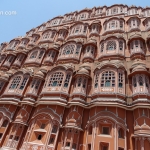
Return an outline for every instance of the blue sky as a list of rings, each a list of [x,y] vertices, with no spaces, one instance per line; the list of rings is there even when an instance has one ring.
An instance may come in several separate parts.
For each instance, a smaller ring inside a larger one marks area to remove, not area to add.
[[[133,5],[145,7],[146,6],[150,6],[150,0],[122,0],[114,0],[116,1],[110,0],[0,0],[0,43],[4,42],[8,42],[12,39],[19,36],[24,36],[26,32],[35,27],[57,16],[67,14],[65,13],[73,12],[77,10],[81,10],[85,8],[89,8],[107,5],[108,6],[115,4],[121,4],[119,3],[125,4],[129,6]],[[8,15],[8,12],[11,12],[14,11],[17,13],[14,15]]]

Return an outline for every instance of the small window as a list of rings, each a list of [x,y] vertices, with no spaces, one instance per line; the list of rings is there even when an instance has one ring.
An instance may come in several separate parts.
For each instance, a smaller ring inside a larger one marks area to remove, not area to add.
[[[88,130],[88,134],[91,135],[92,135],[92,126],[90,126]]]
[[[0,140],[2,138],[3,134],[4,133],[0,133]]]
[[[17,141],[19,140],[19,136],[15,136],[14,140]]]
[[[109,134],[109,127],[103,127],[102,130],[102,134],[110,135]]]
[[[2,125],[2,127],[7,127],[8,123],[8,120],[5,120]]]
[[[57,133],[58,127],[55,125],[54,124],[52,131],[52,133]]]
[[[108,146],[103,146],[102,150],[108,150]]]
[[[44,129],[46,125],[45,124],[41,124],[41,127],[39,128]]]
[[[72,146],[73,149],[76,149],[76,143],[73,143]]]
[[[88,150],[91,150],[91,144],[88,144]]]
[[[42,134],[38,135],[37,139],[40,140],[42,139],[42,135],[40,135]]]
[[[9,139],[13,139],[13,135],[10,135]]]
[[[54,143],[55,139],[54,137],[51,137],[49,141],[49,145]]]
[[[118,138],[124,138],[124,133],[123,129],[119,129],[118,132]]]
[[[70,147],[70,142],[66,142],[66,147]]]

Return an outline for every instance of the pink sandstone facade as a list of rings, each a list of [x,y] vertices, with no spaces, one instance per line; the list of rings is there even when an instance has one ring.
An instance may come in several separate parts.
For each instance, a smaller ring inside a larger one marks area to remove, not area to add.
[[[95,7],[91,9],[84,9],[78,12],[68,13],[63,16],[59,16],[27,32],[25,36],[13,39],[8,43],[2,43],[0,49],[0,146],[2,150],[150,150],[150,7],[143,8],[134,6],[129,7],[125,5],[114,5],[110,7]]]

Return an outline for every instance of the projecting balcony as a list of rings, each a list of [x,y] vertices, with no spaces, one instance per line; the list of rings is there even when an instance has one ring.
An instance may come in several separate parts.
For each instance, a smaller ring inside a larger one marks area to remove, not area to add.
[[[6,48],[7,51],[11,50],[9,51],[15,51],[16,49],[16,47],[10,47]]]
[[[89,33],[89,37],[94,36],[99,36],[99,34],[100,36],[99,31],[95,30],[91,30],[90,35]]]
[[[57,39],[57,41],[64,41],[64,36],[63,35],[59,35]]]
[[[43,39],[43,38],[38,42],[41,43],[53,43],[53,40],[55,39],[51,38],[47,38]]]
[[[58,63],[61,62],[65,62],[68,63],[66,62],[70,63],[72,62],[73,63],[78,63],[79,61],[79,54],[75,55],[77,54],[65,54],[67,55],[62,55],[58,57],[57,61]]]
[[[28,45],[29,46],[36,46],[36,42],[38,41],[30,41]]]
[[[83,57],[83,62],[93,62],[94,60],[94,55],[90,53],[85,53]]]
[[[106,34],[113,33],[114,32],[121,33],[125,32],[123,27],[113,27],[115,28],[110,28],[105,30],[103,34],[105,35]]]
[[[44,61],[44,64],[47,65],[53,65],[54,61],[54,58],[50,57],[46,57]]]
[[[104,103],[113,102],[113,103],[115,102],[124,104],[126,103],[124,99],[125,99],[126,95],[125,94],[124,88],[118,87],[120,88],[112,87],[101,87],[99,88],[94,88],[92,96],[92,103],[99,102]]]
[[[18,45],[18,48],[25,49],[26,47],[26,45],[21,43]]]
[[[69,34],[67,39],[73,38],[80,37],[86,38],[86,32],[82,32],[80,33],[76,32],[78,33]]]
[[[140,31],[140,27],[138,26],[133,26],[129,28],[129,32],[134,31]]]
[[[108,51],[101,52],[98,58],[99,61],[104,61],[109,59],[114,60],[118,60],[116,59],[120,60],[123,60],[125,58],[124,51],[122,50],[118,52],[115,51],[117,50],[106,50]]]
[[[145,57],[145,50],[139,47],[137,48],[131,49],[131,56],[130,54],[131,59],[135,58],[133,59],[137,58],[140,58],[141,60],[141,56],[143,60]]]
[[[18,60],[14,60],[16,61],[12,64],[12,68],[16,68],[17,69],[21,67],[22,62]]]
[[[3,65],[2,63],[1,69],[8,70],[10,67],[11,66],[11,62],[7,61],[5,61]]]
[[[27,59],[24,64],[26,66],[39,66],[41,63],[42,59],[37,59],[39,58],[33,59],[34,58],[30,59]]]

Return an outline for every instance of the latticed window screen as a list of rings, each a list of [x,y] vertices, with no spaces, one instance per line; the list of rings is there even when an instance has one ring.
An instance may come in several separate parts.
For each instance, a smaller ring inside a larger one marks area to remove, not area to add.
[[[5,56],[0,56],[0,63],[2,63],[5,58]]]
[[[112,14],[117,14],[118,13],[118,9],[119,8],[116,7],[112,8],[111,13]]]
[[[86,51],[84,52],[94,54],[95,47],[90,45],[91,46],[87,46],[86,49]]]
[[[48,31],[44,33],[42,38],[45,39],[49,39],[51,34],[51,31]]]
[[[116,50],[116,42],[114,41],[108,41],[107,44],[107,50]]]
[[[21,80],[21,76],[16,76],[13,80],[9,88],[10,89],[16,89],[18,86]]]
[[[30,58],[32,59],[37,57],[38,51],[35,51],[31,53]]]
[[[51,52],[50,50],[47,56],[50,57],[54,58],[56,53],[56,52],[51,50]]]
[[[64,84],[64,87],[68,87],[71,75],[72,74],[67,74]]]
[[[148,89],[149,87],[149,80],[147,76],[145,78],[145,85]]]
[[[0,81],[0,90],[3,88],[4,82],[2,81]]]
[[[123,50],[123,41],[119,41],[119,50]]]
[[[112,20],[109,24],[109,29],[113,29],[118,27],[118,21],[114,20]]]
[[[31,83],[31,88],[33,88],[38,89],[40,85],[41,81],[36,79],[34,79]]]
[[[104,43],[101,43],[101,52],[105,51],[104,50]]]
[[[52,133],[57,133],[58,128],[57,125],[54,125],[52,129]]]
[[[133,86],[136,87],[137,87],[136,78],[137,77],[133,77]]]
[[[21,91],[25,86],[28,79],[28,77],[24,77],[24,78],[20,86]]]
[[[82,82],[82,78],[79,78],[77,82],[77,86],[80,87]]]
[[[77,45],[76,48],[75,54],[78,55],[80,51],[81,47],[81,45]]]
[[[75,49],[75,45],[71,44],[70,44],[66,46],[65,46],[63,50],[63,55],[72,54],[73,54],[73,53]]]
[[[101,87],[114,87],[115,85],[115,73],[112,71],[107,71],[103,73],[101,77]]]
[[[123,21],[120,21],[120,27],[122,30],[123,26]]]
[[[96,89],[98,86],[98,80],[99,74],[96,74],[95,77],[95,83],[94,84],[96,85],[94,85]]]
[[[50,77],[49,83],[48,86],[53,87],[57,86],[61,86],[62,84],[63,79],[64,75],[62,72],[55,72],[57,73],[53,73]]]
[[[139,86],[143,86],[143,80],[142,76],[139,76],[139,81],[138,79]]]
[[[118,83],[118,87],[122,88],[123,86],[123,74],[121,73],[119,73]]]
[[[41,59],[44,53],[44,51],[40,51],[38,58]]]
[[[84,78],[82,87],[85,88],[86,88],[87,80],[85,79]]]

